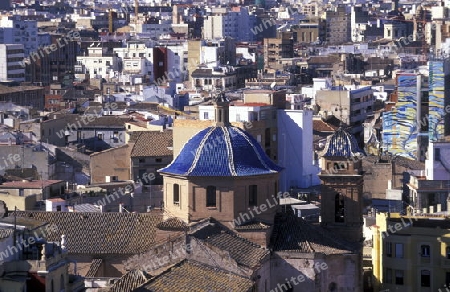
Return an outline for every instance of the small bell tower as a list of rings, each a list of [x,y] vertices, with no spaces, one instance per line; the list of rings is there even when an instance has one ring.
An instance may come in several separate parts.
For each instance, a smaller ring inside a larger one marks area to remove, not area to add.
[[[229,102],[224,93],[220,93],[215,99],[213,103],[214,104],[215,116],[215,126],[219,127],[230,126],[229,119]]]
[[[355,139],[352,135],[341,128],[329,137],[324,150],[321,154],[321,173],[319,176],[322,182],[321,195],[321,225],[327,229],[333,230],[340,234],[347,240],[351,242],[362,242],[362,231],[363,219],[362,212],[363,207],[362,203],[363,183],[362,158],[366,155],[359,147]]]

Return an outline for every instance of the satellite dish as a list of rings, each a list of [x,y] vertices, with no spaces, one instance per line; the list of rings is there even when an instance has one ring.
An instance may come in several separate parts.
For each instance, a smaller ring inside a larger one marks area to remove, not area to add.
[[[271,89],[273,90],[276,85],[276,82],[272,82],[270,86]]]

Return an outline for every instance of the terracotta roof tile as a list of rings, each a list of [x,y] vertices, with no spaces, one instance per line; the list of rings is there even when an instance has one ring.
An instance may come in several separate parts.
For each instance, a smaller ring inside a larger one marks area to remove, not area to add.
[[[156,225],[162,221],[162,215],[151,213],[93,213],[71,212],[46,212],[18,211],[16,216],[21,217],[29,218],[57,225],[58,231],[49,235],[48,241],[60,241],[63,233],[66,237],[66,242],[68,253],[89,254],[133,254],[148,251],[154,241],[156,234]]]
[[[184,261],[157,277],[151,280],[146,284],[134,291],[139,292],[149,291],[156,292],[180,292],[223,291],[244,292],[251,291],[253,284],[252,280],[228,272],[191,261]]]
[[[240,225],[236,225],[235,228],[237,230],[262,230],[269,229],[271,226],[262,222],[256,221],[250,221]]]
[[[328,254],[341,254],[352,253],[356,248],[349,243],[319,226],[314,225],[292,214],[280,213],[275,216],[275,224],[271,239],[271,245],[274,251],[292,251],[304,253],[315,253],[313,252]]]
[[[92,277],[96,277],[97,273],[101,266],[103,262],[103,260],[101,259],[93,259],[92,261],[89,269],[85,276],[87,278]]]
[[[232,231],[221,225],[213,220],[212,219],[210,224],[204,227],[193,234],[194,237],[203,241],[207,244],[214,246],[222,250],[229,252],[231,256],[238,264],[249,267],[254,267],[261,263],[269,253],[269,251],[240,236]]]
[[[339,128],[331,124],[329,124],[321,120],[313,120],[313,129],[314,131],[325,132],[333,132],[337,130]]]
[[[8,238],[13,232],[13,229],[5,229],[7,228],[3,229],[4,228],[0,229],[0,239]]]
[[[173,143],[173,135],[172,131],[165,131],[161,132],[153,131],[143,131],[136,140],[133,148],[131,153],[131,157],[156,156],[173,156],[173,149],[172,151]]]
[[[186,223],[180,219],[173,217],[175,218],[170,218],[162,222],[157,225],[157,228],[162,230],[179,231],[183,231],[188,229],[188,227]]]
[[[145,283],[150,279],[150,276],[144,272],[139,270],[134,270],[127,273],[115,283],[114,284],[109,290],[109,292],[129,292],[133,291],[140,286]]]

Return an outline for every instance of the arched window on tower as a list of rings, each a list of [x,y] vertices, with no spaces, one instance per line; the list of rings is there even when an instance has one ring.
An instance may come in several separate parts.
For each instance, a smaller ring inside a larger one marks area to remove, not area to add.
[[[343,194],[341,193],[337,193],[335,196],[335,222],[344,222],[345,208],[344,207],[345,202],[345,198]]]
[[[60,278],[60,287],[61,287],[60,291],[64,291],[65,289],[65,280],[63,275],[61,275]]]
[[[206,202],[206,207],[216,207],[216,187],[214,186],[209,186],[207,187]]]
[[[180,203],[180,186],[178,184],[174,184],[173,187],[173,203],[177,205]]]

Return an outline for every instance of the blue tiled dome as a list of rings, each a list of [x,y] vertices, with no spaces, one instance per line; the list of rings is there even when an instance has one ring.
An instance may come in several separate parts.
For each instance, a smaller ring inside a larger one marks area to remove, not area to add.
[[[349,157],[365,155],[364,151],[360,149],[356,140],[355,137],[346,131],[344,129],[340,128],[332,135],[328,137],[325,147],[320,156],[331,157],[329,156],[340,157]]]
[[[159,170],[159,172],[177,175],[188,176],[247,176],[268,174],[279,172],[282,168],[273,163],[263,150],[257,141],[246,132],[239,128],[235,127],[210,127],[201,131],[192,137],[184,146],[177,157],[165,168]]]

